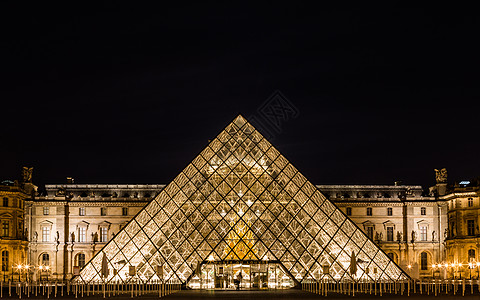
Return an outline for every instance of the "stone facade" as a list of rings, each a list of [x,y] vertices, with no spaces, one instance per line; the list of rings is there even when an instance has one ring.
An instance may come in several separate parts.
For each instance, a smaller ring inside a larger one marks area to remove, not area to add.
[[[119,185],[61,184],[59,185],[46,185],[46,193],[26,202],[26,225],[29,229],[29,263],[34,266],[42,266],[42,271],[37,275],[61,280],[71,278],[74,273],[74,266],[81,267],[96,253],[144,206],[162,189],[165,185]]]
[[[35,191],[36,187],[29,182],[9,181],[3,181],[0,185],[0,241],[1,277],[3,281],[14,280],[19,280],[26,270],[21,269],[28,263],[27,255],[28,251],[27,231],[25,224],[25,216],[24,211],[25,203],[25,199],[30,198]]]
[[[414,278],[470,278],[478,278],[479,266],[480,234],[478,229],[480,208],[480,189],[477,184],[449,186],[442,180],[426,192],[421,186],[409,185],[317,185],[318,189],[330,199],[410,275]],[[12,251],[11,263],[28,261],[31,266],[43,266],[43,271],[37,275],[60,279],[70,279],[75,271],[75,266],[82,266],[144,206],[162,189],[165,185],[121,185],[71,184],[46,185],[45,192],[25,201],[25,226],[29,244],[21,238],[8,240],[8,246],[1,247]],[[21,223],[23,208],[4,208],[3,215],[10,209],[17,220],[17,225]],[[22,193],[18,187],[8,187],[16,191],[18,199],[25,199],[29,194]],[[45,271],[47,265],[49,270]]]

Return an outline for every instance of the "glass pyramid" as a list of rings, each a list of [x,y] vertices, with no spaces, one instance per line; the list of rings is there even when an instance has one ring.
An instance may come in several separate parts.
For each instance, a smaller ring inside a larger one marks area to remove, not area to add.
[[[104,253],[107,259],[109,274],[105,280],[113,282],[127,282],[132,278],[129,274],[129,266],[136,266],[136,280],[146,282],[159,280],[156,271],[158,266],[162,266],[163,279],[186,282],[202,262],[213,261],[276,260],[299,282],[308,278],[318,279],[324,276],[323,272],[328,269],[328,277],[338,281],[351,281],[353,277],[368,280],[385,280],[390,281],[408,279],[407,275],[346,216],[313,185],[252,126],[242,116],[238,116],[169,184],[142,210],[98,253],[85,266],[74,280],[89,283],[102,281],[102,261]],[[354,251],[357,263],[356,273],[352,277],[350,268],[351,256]]]

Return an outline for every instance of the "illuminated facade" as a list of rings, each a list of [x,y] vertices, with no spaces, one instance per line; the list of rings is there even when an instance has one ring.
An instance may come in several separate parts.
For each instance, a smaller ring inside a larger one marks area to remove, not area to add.
[[[263,286],[289,287],[311,278],[317,279],[325,277],[338,281],[350,281],[354,278],[389,281],[407,279],[406,275],[366,234],[299,172],[257,131],[240,115],[230,124],[168,185],[109,242],[89,262],[75,279],[82,282],[111,281],[128,281],[133,278],[143,282],[158,280],[160,273],[163,279],[187,283],[192,287],[232,287],[235,278],[240,278],[244,287]],[[352,253],[356,255],[357,269],[353,275],[349,270]],[[129,267],[136,267],[135,277],[129,275]]]
[[[45,185],[45,191],[26,201],[25,210],[29,244],[28,249],[29,264],[37,267],[36,278],[61,280],[70,279],[73,275],[75,267],[82,267],[116,234],[162,189],[165,185],[109,184],[75,184],[71,178],[69,183],[65,184]]]
[[[34,168],[23,168],[22,177],[22,181],[3,181],[0,185],[0,239],[1,281],[20,280],[22,275],[28,272],[28,267],[24,270],[24,266],[28,266],[27,258],[28,244],[26,236],[26,230],[24,224],[24,205],[25,199],[30,198],[37,188],[31,182],[31,175]]]

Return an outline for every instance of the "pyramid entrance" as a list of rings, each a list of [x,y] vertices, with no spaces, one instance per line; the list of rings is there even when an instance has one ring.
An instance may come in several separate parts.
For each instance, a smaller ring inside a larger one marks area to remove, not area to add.
[[[358,280],[367,281],[395,281],[407,279],[407,275],[339,209],[312,184],[251,125],[242,116],[238,116],[170,183],[147,205],[99,252],[90,260],[73,280],[77,282],[154,282],[165,280],[201,287],[223,285],[227,287],[236,275],[241,274],[244,286],[288,287],[308,280],[326,279],[337,282]],[[350,268],[352,253],[355,257],[355,268]]]

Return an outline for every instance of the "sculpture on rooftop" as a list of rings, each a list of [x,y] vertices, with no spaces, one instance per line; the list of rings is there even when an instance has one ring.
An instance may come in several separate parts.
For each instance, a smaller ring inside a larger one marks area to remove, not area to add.
[[[435,169],[436,183],[447,183],[447,172],[446,168],[442,168],[441,170]]]
[[[31,183],[32,181],[33,167],[23,167],[22,170],[22,182],[27,183]]]

